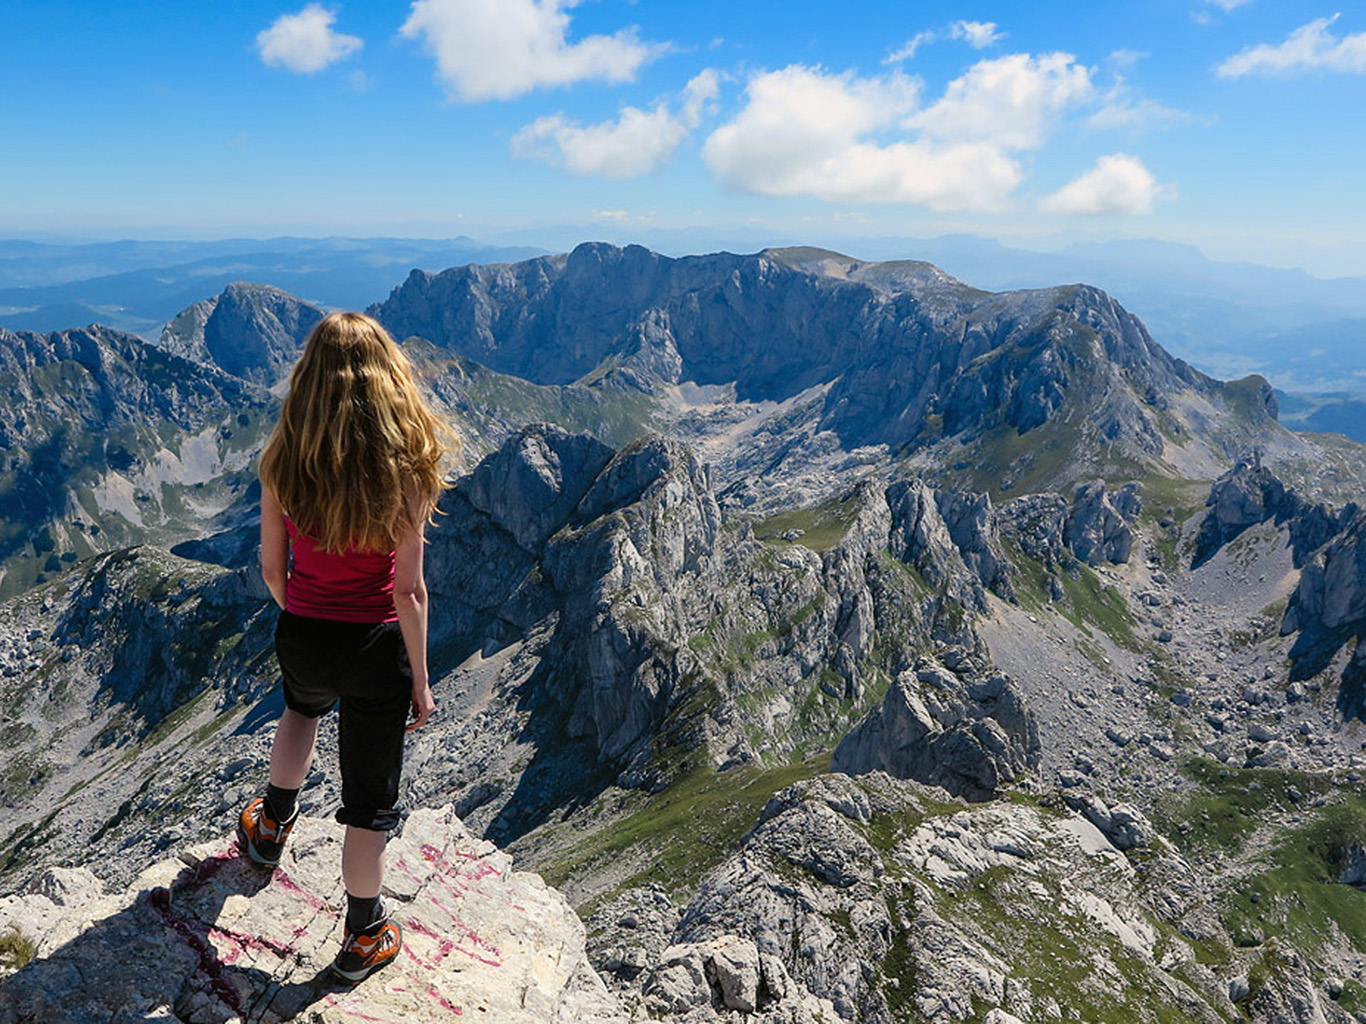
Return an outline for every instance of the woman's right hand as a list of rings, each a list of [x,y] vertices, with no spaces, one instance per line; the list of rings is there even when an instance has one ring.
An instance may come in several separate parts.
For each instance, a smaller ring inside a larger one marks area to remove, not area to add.
[[[412,704],[411,713],[414,719],[406,727],[405,732],[412,732],[425,725],[435,708],[435,702],[428,683],[423,683],[419,685],[415,683],[412,692]]]

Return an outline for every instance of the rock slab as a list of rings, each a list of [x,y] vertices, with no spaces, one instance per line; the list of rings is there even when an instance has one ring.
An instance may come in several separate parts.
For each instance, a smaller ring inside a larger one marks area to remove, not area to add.
[[[150,867],[127,893],[106,897],[90,887],[62,886],[63,904],[40,891],[0,901],[0,925],[14,924],[38,942],[35,961],[0,985],[0,1023],[41,1021],[179,1021],[189,1024],[368,1021],[383,1024],[468,1018],[504,1022],[625,1022],[627,1016],[586,961],[583,925],[567,902],[536,875],[511,870],[511,858],[490,843],[474,838],[448,809],[416,811],[389,846],[385,901],[404,929],[402,951],[394,962],[355,988],[331,982],[327,969],[340,944],[346,897],[339,876],[342,829],[328,822],[301,818],[278,870],[266,871],[240,856],[234,838],[207,844]]]

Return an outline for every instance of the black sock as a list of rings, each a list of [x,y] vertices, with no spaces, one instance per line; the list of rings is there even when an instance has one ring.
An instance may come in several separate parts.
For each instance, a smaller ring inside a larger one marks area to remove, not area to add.
[[[284,789],[268,783],[265,797],[266,809],[271,818],[278,822],[284,822],[288,820],[296,808],[299,789]]]
[[[364,898],[355,896],[347,892],[346,928],[353,933],[361,933],[385,918],[386,910],[380,895]]]

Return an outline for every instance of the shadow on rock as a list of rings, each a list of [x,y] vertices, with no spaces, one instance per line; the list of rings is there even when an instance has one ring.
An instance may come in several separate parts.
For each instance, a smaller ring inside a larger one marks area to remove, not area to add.
[[[281,1021],[293,1018],[337,987],[328,983],[324,969],[308,982],[280,983],[301,954],[286,929],[284,938],[260,935],[260,922],[237,924],[246,915],[251,898],[273,882],[289,887],[288,875],[271,873],[240,857],[232,846],[182,870],[165,884],[143,890],[128,906],[92,925],[6,981],[0,992],[0,1021],[4,1024],[101,1020],[114,1024],[160,1018],[204,1024]],[[300,921],[292,929],[295,942],[306,935],[309,922]],[[328,911],[319,903],[314,913]]]

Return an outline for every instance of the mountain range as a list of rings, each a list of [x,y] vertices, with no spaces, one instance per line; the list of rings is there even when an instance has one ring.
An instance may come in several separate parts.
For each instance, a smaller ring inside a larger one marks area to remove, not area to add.
[[[1086,284],[988,293],[923,262],[870,263],[811,247],[671,259],[642,248],[593,244],[520,262],[412,272],[370,310],[404,343],[435,403],[459,425],[470,450],[428,540],[435,720],[410,743],[403,800],[412,809],[443,806],[562,892],[587,927],[554,939],[602,978],[593,1013],[690,1021],[1349,1021],[1366,1006],[1366,756],[1365,449],[1344,438],[1288,431],[1265,378],[1218,381],[1172,355],[1112,296]],[[172,316],[155,343],[107,328],[4,334],[5,592],[0,608],[0,702],[6,763],[0,775],[0,919],[34,938],[38,959],[0,989],[0,1020],[18,1019],[21,999],[61,999],[63,970],[157,904],[146,865],[220,838],[239,803],[261,786],[279,700],[270,653],[271,614],[255,565],[253,464],[289,366],[321,309],[273,287],[235,283]],[[177,1019],[233,1019],[233,1002],[202,950],[225,952],[246,908],[279,899],[226,873],[185,973],[141,994]],[[296,1019],[306,980],[273,988],[246,979],[262,1020]],[[309,816],[336,804],[331,726],[302,800]],[[270,971],[302,980],[309,957],[273,949]],[[413,922],[431,922],[441,906],[404,889]],[[79,865],[95,874],[71,890],[61,873]],[[106,923],[72,934],[87,906]],[[286,876],[311,879],[302,848]],[[438,1012],[429,993],[404,1012]],[[165,943],[191,941],[166,922]]]

